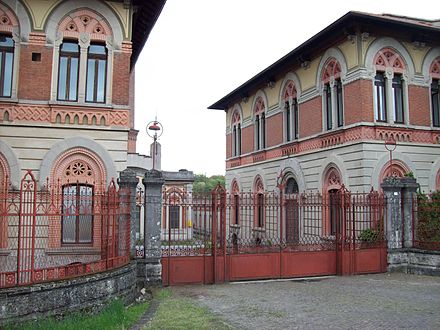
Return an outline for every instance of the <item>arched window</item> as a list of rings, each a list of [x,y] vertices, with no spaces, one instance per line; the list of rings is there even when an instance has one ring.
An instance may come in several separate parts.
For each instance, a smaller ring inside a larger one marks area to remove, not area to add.
[[[255,195],[254,220],[254,226],[259,228],[263,228],[265,224],[265,205],[264,186],[261,177],[258,176],[255,181],[254,188]]]
[[[440,127],[440,96],[439,92],[440,72],[440,57],[437,57],[433,62],[430,68],[430,75],[432,79],[431,88],[431,102],[432,122],[433,127]]]
[[[77,101],[78,93],[78,86],[79,64],[79,46],[77,42],[69,41],[64,41],[60,48],[59,65],[58,86],[58,90],[57,99],[64,101]]]
[[[324,193],[326,197],[327,202],[326,213],[326,221],[324,221],[323,233],[329,235],[335,235],[338,228],[338,223],[340,224],[341,221],[340,196],[338,193],[342,186],[342,181],[340,171],[335,167],[332,166],[327,169],[324,179]]]
[[[13,76],[14,54],[14,43],[13,39],[9,36],[5,35],[0,35],[0,97],[6,97],[10,98],[12,95],[12,80]]]
[[[260,97],[258,97],[254,107],[254,112],[255,120],[254,124],[255,134],[255,150],[261,150],[265,148],[266,144],[266,134],[265,105],[264,100]]]
[[[284,194],[285,192],[285,227],[286,243],[297,243],[299,240],[299,204],[298,195],[297,195],[299,191],[297,181],[292,177],[288,177],[285,183]]]
[[[284,118],[284,122],[285,138],[286,142],[288,142],[298,138],[299,134],[298,129],[298,107],[297,92],[293,81],[289,80],[286,85],[283,95],[285,115]]]
[[[232,122],[232,156],[236,157],[237,156],[241,155],[241,120],[240,115],[238,111],[235,111],[233,115]]]
[[[52,87],[56,92],[56,99],[62,101],[76,102],[85,103],[105,103],[110,102],[109,95],[109,88],[110,84],[108,75],[109,67],[111,64],[112,52],[111,47],[106,41],[113,35],[109,25],[104,18],[98,14],[87,9],[83,9],[71,13],[61,20],[58,26],[58,33],[62,38],[56,40],[54,51],[59,60],[57,62],[58,67],[55,67],[54,76],[57,85]]]
[[[386,48],[379,51],[376,55],[374,61],[376,72],[374,83],[375,113],[375,120],[379,122],[391,122],[400,124],[404,124],[407,119],[406,110],[406,83],[404,78],[405,68],[405,63],[399,54],[391,48]]]
[[[343,126],[344,122],[343,95],[343,88],[341,78],[341,67],[338,61],[334,58],[329,58],[324,66],[322,75],[323,89],[323,102],[325,125],[326,130],[331,130]]]

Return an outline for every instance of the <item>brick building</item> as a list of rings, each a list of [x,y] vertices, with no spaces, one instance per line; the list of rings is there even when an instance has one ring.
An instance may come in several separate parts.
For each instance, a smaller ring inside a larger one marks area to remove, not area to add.
[[[367,191],[379,188],[383,178],[392,174],[399,176],[412,172],[424,192],[440,189],[440,124],[439,93],[440,69],[440,22],[392,15],[379,15],[356,12],[350,12],[345,15],[209,107],[226,111],[226,183],[229,191],[249,190],[257,193],[276,189],[278,183],[284,183],[287,193],[317,190],[327,192],[344,186],[353,191]],[[396,146],[391,167],[385,141],[396,140]]]
[[[166,0],[137,1],[123,0],[104,1],[95,0],[61,1],[1,0],[0,7],[0,180],[3,190],[18,191],[22,177],[30,170],[41,188],[45,185],[62,187],[63,212],[70,208],[80,210],[76,215],[64,216],[61,224],[59,217],[48,222],[47,232],[39,243],[48,256],[65,256],[67,250],[76,257],[70,261],[82,261],[100,257],[100,228],[99,217],[84,216],[83,213],[94,205],[93,197],[106,189],[113,179],[117,180],[120,172],[129,167],[151,168],[151,158],[136,154],[136,140],[137,132],[134,128],[134,101],[135,63],[164,5]],[[12,229],[6,230],[7,218],[2,216],[0,227],[0,256],[9,256],[7,232],[11,241],[17,240]],[[87,256],[81,260],[81,253]]]

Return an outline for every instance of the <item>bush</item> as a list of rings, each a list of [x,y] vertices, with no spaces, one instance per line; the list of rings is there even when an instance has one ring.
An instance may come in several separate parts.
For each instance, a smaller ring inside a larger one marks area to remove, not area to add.
[[[371,243],[377,242],[379,235],[378,231],[368,228],[370,229],[367,229],[363,230],[359,236],[359,240],[362,242]]]
[[[435,191],[432,195],[430,200],[425,194],[419,194],[418,199],[418,222],[416,230],[417,236],[417,241],[434,242],[440,242],[440,191]]]

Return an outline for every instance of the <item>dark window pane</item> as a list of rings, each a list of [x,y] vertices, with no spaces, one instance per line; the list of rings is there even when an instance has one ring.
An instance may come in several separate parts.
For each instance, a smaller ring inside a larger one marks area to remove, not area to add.
[[[238,225],[239,223],[240,206],[239,205],[239,195],[234,195],[234,215],[233,224],[234,224]]]
[[[385,78],[383,73],[379,72],[378,72],[375,77],[375,81],[374,83],[375,87],[376,101],[376,120],[379,121],[385,121],[387,120],[386,111],[386,107],[385,86]]]
[[[343,125],[343,102],[342,83],[340,79],[339,78],[336,82],[337,102],[337,119],[338,127],[344,126]]]
[[[14,42],[12,38],[11,37],[1,36],[0,37],[0,47],[4,47],[13,48],[14,46]]]
[[[296,97],[293,101],[292,108],[293,106],[293,131],[294,129],[293,135],[295,139],[298,139],[299,135],[298,126],[298,103]]]
[[[237,144],[237,155],[240,155],[241,153],[241,126],[242,125],[238,124],[238,134],[237,141],[238,139]]]
[[[259,150],[261,145],[260,144],[261,139],[260,128],[260,124],[259,117],[257,114],[256,119],[256,149]]]
[[[395,123],[403,123],[404,121],[403,104],[403,95],[402,80],[400,75],[395,75],[392,81],[393,95],[394,115],[394,119]]]
[[[261,148],[265,148],[266,146],[266,128],[265,119],[265,115],[263,112],[261,115]]]
[[[259,227],[263,227],[264,225],[264,195],[260,193],[257,197],[257,226]]]
[[[58,100],[69,101],[76,101],[77,99],[78,80],[79,70],[79,46],[77,43],[69,42],[65,42],[61,45],[60,52],[59,66],[58,83]]]
[[[237,143],[236,138],[237,130],[236,132],[237,128],[235,124],[233,127],[232,138],[232,155],[235,156],[237,155]]]
[[[169,212],[170,228],[173,229],[177,229],[179,228],[180,212],[180,206],[169,206]]]
[[[438,81],[437,79],[432,81],[431,88],[431,96],[432,110],[433,126],[438,127],[440,127],[440,107],[439,86],[439,79]]]
[[[286,183],[285,189],[285,193],[288,194],[293,194],[298,193],[299,189],[298,190],[298,185],[295,179],[293,178],[289,178]]]
[[[69,185],[63,187],[63,198],[62,229],[62,243],[92,243],[93,219],[93,187],[86,185]]]
[[[289,102],[287,102],[285,103],[286,119],[286,126],[285,124],[286,130],[286,140],[289,141],[291,140],[291,119],[290,106]]]
[[[332,128],[332,111],[331,92],[331,88],[329,84],[326,84],[324,89],[325,93],[325,98],[326,118],[326,122],[327,130],[331,130]]]

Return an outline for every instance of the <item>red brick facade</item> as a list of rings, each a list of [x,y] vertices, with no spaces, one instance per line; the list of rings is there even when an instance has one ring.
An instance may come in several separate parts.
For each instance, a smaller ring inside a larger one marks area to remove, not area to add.
[[[430,107],[429,98],[430,96],[428,88],[419,86],[413,86],[409,85],[408,88],[409,112],[409,116],[410,124],[415,125],[426,126],[430,126],[431,121],[430,112]]]
[[[113,75],[113,95],[112,99],[114,104],[121,105],[129,105],[129,96],[130,74],[130,54],[123,52],[114,54]]]
[[[30,45],[22,45],[21,50],[19,68],[19,81],[18,98],[30,100],[39,100],[41,101],[50,99],[53,53],[53,49],[45,47],[44,45]],[[40,60],[33,61],[32,58],[34,52],[34,57],[38,58],[40,53],[41,57]]]
[[[299,105],[299,137],[301,138],[322,132],[322,97],[316,97],[311,100],[307,101]]]
[[[283,141],[283,113],[279,113],[273,116],[267,117],[266,122],[266,143],[267,147],[270,147],[281,144]]]
[[[344,86],[344,119],[345,125],[355,124],[361,122],[374,122],[373,97],[372,82],[367,80],[358,80]]]

